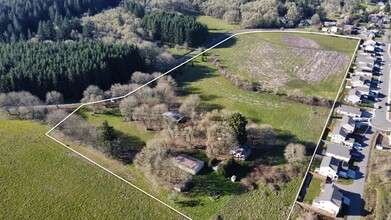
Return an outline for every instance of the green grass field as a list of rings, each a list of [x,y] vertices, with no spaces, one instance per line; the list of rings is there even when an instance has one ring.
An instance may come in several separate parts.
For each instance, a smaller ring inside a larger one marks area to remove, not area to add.
[[[0,120],[0,171],[1,175],[0,188],[0,219],[181,219],[181,217],[155,201],[100,169],[83,160],[60,145],[50,140],[44,135],[48,128],[35,122],[12,120]]]
[[[285,98],[276,96],[271,94],[250,92],[241,90],[231,84],[217,73],[212,65],[206,62],[201,62],[199,59],[194,62],[194,68],[190,65],[185,67],[182,74],[176,76],[176,79],[182,89],[182,94],[199,94],[202,98],[211,108],[218,109],[226,109],[234,111],[239,111],[249,119],[259,124],[269,124],[271,125],[292,140],[298,140],[316,143],[319,137],[330,110],[325,107],[310,106],[287,100]]]
[[[254,82],[259,84],[263,87],[272,90],[277,86],[281,91],[288,92],[297,88],[303,95],[310,96],[317,96],[334,99],[347,69],[347,64],[351,57],[358,41],[319,35],[276,33],[256,33],[238,36],[226,42],[217,48],[210,53],[216,55],[221,64],[228,72],[244,80]],[[344,60],[340,63],[336,63],[338,60]],[[336,66],[330,67],[334,62]],[[334,59],[330,58],[335,55]]]
[[[225,219],[275,219],[277,220],[286,218],[292,205],[301,182],[301,179],[294,179],[289,182],[283,189],[279,191],[273,192],[266,186],[262,186],[258,189],[245,194],[240,195],[236,196],[223,208],[219,214]]]
[[[220,19],[214,18],[210,16],[205,16],[201,15],[203,16],[197,16],[197,21],[207,26],[209,31],[208,36],[208,40],[206,41],[210,41],[214,38],[225,33],[230,31],[237,30],[241,29],[239,25],[235,25],[229,24],[224,21]]]
[[[309,203],[307,204],[312,204],[313,200],[320,195],[322,189],[322,185],[324,182],[325,181],[314,177],[313,177],[307,190],[307,192],[304,198],[304,202]]]

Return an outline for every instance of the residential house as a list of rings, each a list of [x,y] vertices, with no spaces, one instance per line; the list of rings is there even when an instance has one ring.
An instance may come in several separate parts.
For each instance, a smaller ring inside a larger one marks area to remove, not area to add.
[[[348,96],[345,97],[345,99],[348,103],[349,102],[353,104],[356,104],[361,102],[361,94],[356,88],[350,90]]]
[[[349,116],[355,118],[361,118],[362,113],[360,108],[350,106],[346,105],[341,105],[341,106],[337,108],[337,113]]]
[[[174,112],[167,112],[163,113],[164,114],[162,115],[166,118],[178,123],[181,123],[185,121],[186,119],[186,117],[178,113]]]
[[[373,46],[366,46],[364,50],[364,52],[370,53],[374,53],[375,51],[375,47]]]
[[[377,42],[371,39],[366,40],[363,44],[365,46],[374,46],[378,43]]]
[[[325,21],[324,24],[325,27],[329,27],[336,26],[336,22],[334,21]]]
[[[349,162],[350,158],[351,158],[350,153],[349,147],[339,144],[329,142],[327,147],[326,154],[328,156],[334,157],[337,159],[344,161]]]
[[[342,128],[346,129],[349,133],[352,133],[354,130],[356,125],[355,122],[352,117],[347,116],[343,116],[340,124],[342,127]]]
[[[338,179],[338,172],[339,160],[338,160],[335,158],[330,156],[326,156],[324,157],[323,157],[320,167],[315,169],[315,172],[323,176],[329,177],[331,180],[335,180]]]
[[[361,86],[354,88],[361,94],[359,95],[366,96],[371,95],[370,89],[369,86]]]
[[[344,128],[340,125],[337,125],[333,130],[331,136],[331,142],[340,144],[341,143],[345,140],[349,132]]]
[[[195,175],[204,167],[205,163],[202,161],[185,154],[179,154],[175,159],[175,165],[181,169],[185,171],[194,175]]]
[[[238,146],[233,149],[230,150],[230,154],[235,158],[242,161],[245,161],[251,153],[251,149],[246,145],[240,145],[242,146]]]
[[[339,27],[333,26],[330,28],[330,30],[332,33],[336,33],[341,30]]]
[[[318,197],[313,201],[312,206],[319,209],[323,210],[335,216],[337,216],[341,209],[343,203],[349,203],[350,201],[345,197],[343,195],[341,191],[337,186],[332,183],[326,183],[319,197]]]
[[[355,88],[356,87],[369,87],[370,82],[372,77],[370,76],[369,76],[356,75],[351,78],[351,87]]]

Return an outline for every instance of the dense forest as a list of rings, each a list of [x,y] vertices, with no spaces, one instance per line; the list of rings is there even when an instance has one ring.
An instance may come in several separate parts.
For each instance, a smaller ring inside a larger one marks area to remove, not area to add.
[[[58,29],[62,30],[61,26],[69,27],[69,29],[75,28],[79,26],[77,17],[85,13],[91,15],[109,7],[117,6],[120,2],[120,0],[42,0],[31,0],[27,1],[23,0],[0,0],[0,42],[9,42],[12,40],[31,38],[32,33],[37,33],[39,26],[45,21],[51,21],[44,28],[49,28],[53,31]],[[56,35],[53,32],[53,38]]]
[[[33,94],[43,98],[48,91],[56,90],[62,93],[65,98],[80,98],[83,91],[91,84],[99,85],[102,89],[108,89],[111,84],[127,82],[131,78],[131,73],[135,71],[144,70],[144,62],[141,57],[137,48],[127,45],[112,45],[95,42],[82,41],[80,42],[70,42],[61,41],[52,43],[31,43],[21,42],[13,44],[0,44],[0,92],[18,91],[23,90],[29,91]]]
[[[145,16],[142,21],[145,27],[153,33],[154,39],[160,40],[164,42],[172,43],[177,44],[183,44],[186,42],[191,46],[198,46],[205,42],[207,36],[208,30],[206,26],[196,21],[194,17],[181,15],[176,13],[168,13],[161,11],[153,11]]]

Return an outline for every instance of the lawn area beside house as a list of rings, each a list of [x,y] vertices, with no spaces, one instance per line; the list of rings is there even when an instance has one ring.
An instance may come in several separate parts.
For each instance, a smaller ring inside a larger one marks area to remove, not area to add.
[[[312,204],[313,200],[320,195],[322,188],[323,183],[324,185],[324,180],[314,177],[312,177],[310,184],[307,189],[307,193],[305,194],[304,201],[305,202],[309,204]]]
[[[127,219],[131,218],[140,219],[182,219],[179,215],[104,171],[83,160],[60,145],[44,136],[48,127],[35,122],[15,120],[0,120],[0,170],[1,174],[0,189],[0,219],[28,219],[32,217],[39,219],[85,219],[108,218]]]
[[[273,91],[277,86],[280,92],[287,93],[292,93],[295,89],[294,94],[309,96],[316,96],[334,100],[340,86],[353,53],[358,41],[327,36],[306,34],[278,33],[255,33],[238,36],[224,43],[210,52],[218,57],[217,58],[228,73],[236,76],[243,80],[252,82],[261,86],[262,88]]]

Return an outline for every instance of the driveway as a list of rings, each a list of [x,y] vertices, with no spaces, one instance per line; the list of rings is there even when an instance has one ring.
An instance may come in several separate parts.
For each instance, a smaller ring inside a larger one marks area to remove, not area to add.
[[[367,172],[367,168],[369,161],[371,143],[375,133],[376,133],[377,129],[370,126],[366,132],[363,140],[362,147],[362,151],[360,151],[361,155],[360,157],[360,161],[357,165],[358,169],[356,173],[356,178],[351,185],[344,185],[336,183],[336,185],[342,189],[344,195],[350,199],[350,205],[347,217],[348,220],[359,220],[361,217],[361,212],[364,205],[364,201],[362,197],[364,193],[364,189],[366,182],[366,178],[365,176]]]
[[[388,108],[389,98],[390,92],[389,94],[390,79],[390,75],[391,67],[390,69],[391,62],[391,58],[388,52],[390,48],[391,44],[386,42],[386,46],[383,46],[384,52],[382,52],[383,55],[384,65],[382,68],[381,74],[382,74],[379,79],[380,80],[379,89],[379,93],[378,97],[379,101],[376,103],[378,104],[380,108],[376,109],[375,108],[374,116],[370,121],[373,126],[381,130],[390,131],[391,131],[391,123],[388,119]]]

